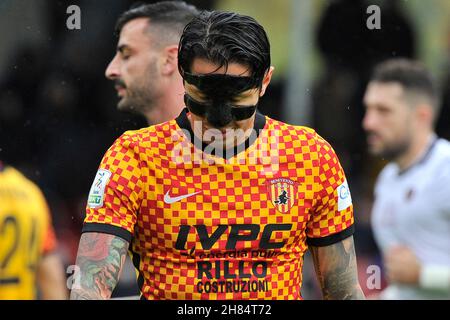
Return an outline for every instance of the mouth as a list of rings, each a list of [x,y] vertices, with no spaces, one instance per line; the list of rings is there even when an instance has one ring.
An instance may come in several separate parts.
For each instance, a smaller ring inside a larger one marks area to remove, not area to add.
[[[122,86],[118,85],[117,86],[116,84],[115,89],[117,92],[118,97],[122,97],[124,96],[126,92],[126,88]]]
[[[372,146],[377,144],[381,143],[381,137],[379,135],[372,133],[367,135],[367,143]]]

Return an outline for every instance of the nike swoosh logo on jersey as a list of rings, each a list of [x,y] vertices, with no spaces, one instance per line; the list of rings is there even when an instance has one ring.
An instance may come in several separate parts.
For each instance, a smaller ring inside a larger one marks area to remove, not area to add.
[[[164,202],[167,204],[172,204],[200,193],[202,192],[200,191],[194,193],[183,195],[178,196],[174,197],[170,196],[170,190],[165,194],[164,198]]]

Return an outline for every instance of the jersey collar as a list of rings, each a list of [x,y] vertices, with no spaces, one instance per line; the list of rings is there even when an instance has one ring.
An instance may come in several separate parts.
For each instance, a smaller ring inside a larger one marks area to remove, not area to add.
[[[224,159],[229,159],[235,156],[240,152],[237,151],[247,150],[250,146],[254,144],[256,140],[259,136],[261,130],[265,127],[266,123],[266,119],[264,115],[257,111],[255,117],[254,125],[253,129],[254,129],[257,135],[252,135],[244,142],[240,145],[228,150],[223,150],[222,154]],[[203,142],[197,137],[195,136],[190,123],[188,119],[187,114],[189,112],[186,107],[181,113],[176,120],[177,123],[180,128],[188,131],[191,138],[191,143],[196,146],[202,144],[202,151],[205,152],[205,150],[208,146],[208,144]],[[214,156],[214,149],[213,154]]]
[[[429,159],[437,143],[438,139],[438,138],[434,133],[430,140],[429,145],[426,151],[422,157],[416,162],[407,168],[403,170],[398,172],[399,177],[400,176],[405,174],[405,173],[410,171],[411,169],[423,164]]]

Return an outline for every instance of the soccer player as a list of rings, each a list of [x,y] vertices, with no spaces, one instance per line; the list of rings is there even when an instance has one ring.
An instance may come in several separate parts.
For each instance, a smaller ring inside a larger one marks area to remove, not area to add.
[[[63,267],[59,258],[55,253],[56,243],[49,212],[46,202],[39,188],[12,167],[4,166],[0,161],[0,292],[0,300],[10,299],[19,300],[26,300],[39,298],[44,299],[66,299],[68,295]]]
[[[141,5],[122,14],[117,21],[116,32],[119,36],[116,54],[106,70],[106,77],[115,82],[115,87],[120,98],[118,105],[119,110],[134,111],[145,116],[149,124],[160,123],[172,119],[178,115],[182,109],[184,89],[182,80],[178,72],[177,65],[178,42],[184,27],[198,12],[196,8],[181,1],[168,1],[151,4]]]
[[[390,161],[378,177],[375,188],[375,200],[372,216],[372,226],[377,243],[383,255],[389,286],[380,296],[386,299],[423,299],[450,298],[450,203],[450,143],[437,137],[433,129],[438,112],[438,96],[431,76],[424,66],[418,62],[404,59],[393,59],[380,64],[375,70],[364,97],[366,112],[362,125],[367,132],[368,147],[371,153]]]
[[[362,299],[363,295],[357,278],[355,253],[352,234],[354,221],[351,197],[343,170],[331,146],[312,129],[289,125],[261,115],[257,110],[257,104],[269,85],[273,71],[270,62],[270,46],[265,30],[253,18],[234,13],[214,11],[203,13],[186,26],[179,44],[178,64],[186,88],[185,103],[186,107],[176,119],[137,131],[130,131],[121,136],[105,154],[90,191],[84,227],[78,251],[77,264],[80,268],[80,287],[71,292],[72,299],[108,299],[119,277],[125,255],[130,249],[138,274],[138,282],[142,299],[301,299],[303,253],[309,248],[313,254],[318,277],[325,299]]]

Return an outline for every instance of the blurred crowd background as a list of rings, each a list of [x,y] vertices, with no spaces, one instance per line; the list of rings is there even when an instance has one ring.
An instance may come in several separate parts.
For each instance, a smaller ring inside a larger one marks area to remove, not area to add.
[[[59,250],[66,266],[74,264],[89,189],[101,158],[113,141],[125,131],[147,126],[145,119],[136,115],[119,112],[116,107],[117,99],[113,84],[104,77],[104,71],[115,52],[117,40],[113,32],[116,18],[135,2],[128,0],[67,1],[63,0],[0,0],[0,120],[0,159],[18,168],[42,188],[49,202],[59,243]],[[450,139],[450,1],[446,0],[245,0],[185,0],[201,9],[219,9],[235,11],[253,16],[265,27],[271,40],[273,63],[276,69],[273,81],[261,105],[262,113],[289,123],[312,126],[333,145],[346,172],[352,192],[357,227],[355,237],[361,284],[366,294],[374,294],[366,285],[368,265],[382,265],[370,228],[370,214],[374,181],[384,162],[369,156],[366,151],[365,136],[361,126],[364,109],[361,101],[371,70],[375,64],[389,57],[412,57],[422,60],[432,71],[442,89],[442,110],[436,129],[440,136]],[[320,298],[312,266],[307,256],[305,265],[303,294],[305,298]],[[73,4],[81,7],[81,30],[67,30],[67,7]],[[372,3],[381,7],[381,30],[368,30],[366,23],[370,15],[365,11]],[[133,294],[132,272],[126,274],[115,295]]]

